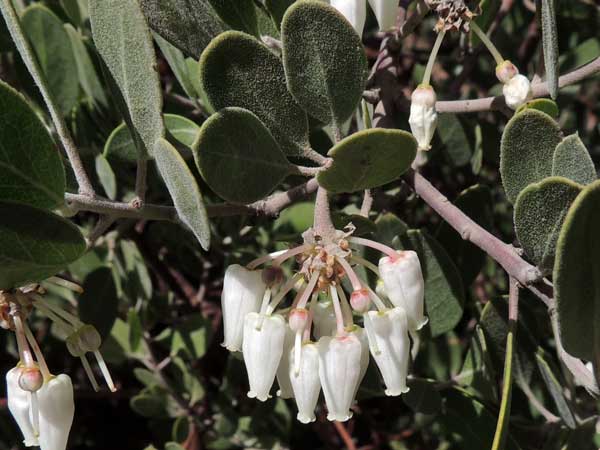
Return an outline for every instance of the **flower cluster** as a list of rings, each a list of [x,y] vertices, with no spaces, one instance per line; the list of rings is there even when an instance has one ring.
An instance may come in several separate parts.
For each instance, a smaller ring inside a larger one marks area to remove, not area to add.
[[[363,30],[365,25],[367,14],[366,0],[330,0],[330,4],[340,12],[351,24],[359,35],[362,36]],[[377,20],[380,31],[387,31],[395,27],[398,4],[397,0],[368,0]]]
[[[40,446],[42,450],[65,450],[74,415],[73,385],[69,376],[65,374],[55,376],[51,374],[40,348],[26,320],[34,309],[51,319],[58,329],[65,337],[68,350],[72,355],[80,358],[94,389],[98,391],[98,385],[86,356],[88,352],[93,353],[111,391],[115,388],[104,360],[99,351],[101,343],[100,335],[94,327],[83,323],[76,317],[67,311],[46,301],[43,296],[45,289],[39,285],[32,285],[9,291],[0,291],[0,327],[15,332],[20,362],[6,374],[8,407],[24,437],[24,446]],[[54,283],[80,292],[80,287],[61,279],[53,278]]]
[[[352,232],[335,231],[326,236],[320,236],[310,229],[303,234],[304,243],[291,249],[267,255],[253,261],[245,267],[236,264],[228,267],[225,273],[222,300],[224,331],[224,347],[231,351],[242,351],[249,382],[249,397],[267,401],[276,377],[279,386],[278,395],[283,398],[295,398],[298,409],[297,419],[304,424],[314,421],[319,392],[323,390],[329,420],[346,421],[352,416],[350,409],[368,366],[370,353],[378,366],[389,396],[397,396],[408,391],[407,378],[410,356],[410,335],[428,322],[424,314],[424,282],[418,257],[414,251],[398,251],[374,241],[352,236]],[[358,255],[356,246],[367,246],[384,253],[378,266]],[[353,270],[356,265],[365,267],[377,276],[379,286],[374,290]],[[292,258],[297,264],[290,279],[284,281],[282,264]],[[289,293],[293,299],[288,306],[282,307]],[[355,317],[361,318],[362,326],[355,322]]]

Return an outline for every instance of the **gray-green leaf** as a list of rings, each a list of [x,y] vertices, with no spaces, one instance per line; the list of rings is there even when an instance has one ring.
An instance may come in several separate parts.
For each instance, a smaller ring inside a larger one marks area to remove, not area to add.
[[[562,140],[560,130],[555,121],[545,113],[531,109],[516,115],[508,122],[502,136],[500,170],[502,181],[507,197],[511,203],[515,202],[520,191],[530,184],[537,182],[552,175],[552,168],[554,151],[556,147]]]
[[[106,158],[102,154],[98,154],[95,159],[95,163],[96,173],[103,188],[105,192],[107,197],[112,200],[115,200],[117,192],[117,184],[116,177],[112,168]]]
[[[572,205],[565,219],[558,241],[553,276],[555,296],[558,310],[561,335],[565,350],[573,356],[594,362],[600,353],[600,241],[597,234],[600,226],[600,181],[596,181],[584,188]]]
[[[564,138],[562,142],[557,146],[554,152],[552,174],[555,176],[562,176],[582,185],[586,185],[591,183],[597,179],[596,170],[593,162],[587,149],[577,134],[573,134]]]
[[[51,93],[62,115],[67,116],[77,103],[79,90],[77,65],[73,51],[70,38],[61,21],[52,11],[40,4],[34,4],[26,9],[21,18],[22,27],[29,40],[34,51]]]
[[[90,0],[90,15],[94,42],[110,73],[121,93],[128,110],[124,112],[125,120],[133,133],[141,157],[153,154],[155,145],[165,133],[161,112],[162,108],[162,94],[152,39],[148,27],[137,0]]]
[[[228,31],[215,38],[203,53],[200,62],[200,75],[204,90],[213,108],[219,110],[228,107],[241,107],[254,113],[270,131],[285,153],[289,155],[301,155],[309,151],[308,132],[308,120],[306,114],[298,105],[287,89],[281,60],[263,45],[249,35],[235,31]]]
[[[353,114],[362,96],[367,77],[367,60],[360,38],[349,23],[336,9],[319,1],[303,1],[294,3],[286,12],[281,27],[282,31],[283,57],[288,88],[301,106],[312,116],[324,123],[332,124],[338,128]]]
[[[542,269],[551,270],[553,266],[557,240],[564,220],[571,205],[583,187],[563,177],[549,177],[538,183],[531,184],[520,193],[515,204],[514,213],[514,219],[516,235],[527,255]]]
[[[409,168],[416,155],[417,143],[411,134],[401,130],[374,128],[355,133],[341,141],[330,150],[328,154],[333,158],[333,163],[329,168],[319,173],[317,177],[320,185],[331,192],[352,192],[377,187],[395,180]]]
[[[48,209],[56,208],[63,203],[65,190],[65,172],[59,153],[46,128],[24,97],[5,83],[0,82],[0,167],[2,181],[0,185],[0,200],[5,200],[29,204],[36,207]]]
[[[558,32],[556,20],[555,0],[541,0],[541,15],[542,37],[544,60],[548,89],[552,99],[556,99],[558,92],[559,53],[558,44]]]
[[[54,275],[79,258],[86,251],[86,243],[78,228],[70,222],[50,212],[25,205],[0,201],[0,268],[0,289],[10,289],[21,286],[29,282],[37,282]]]
[[[250,203],[263,198],[275,189],[280,182],[290,173],[292,167],[265,125],[250,111],[240,108],[225,108],[211,116],[203,125],[197,140],[192,147],[198,169],[206,182],[223,199],[236,203]]]
[[[464,300],[464,290],[461,278],[458,270],[446,252],[436,240],[423,231],[417,230],[409,230],[406,234],[401,236],[399,240],[404,249],[410,249],[417,252],[422,266],[425,283],[425,304],[426,314],[429,318],[429,325],[433,338],[441,335],[453,329],[462,317]]]
[[[208,249],[210,242],[210,229],[207,214],[197,182],[184,160],[173,146],[166,139],[160,139],[157,144],[155,155],[155,162],[172,198],[180,219],[190,228],[204,249]]]
[[[93,325],[100,334],[103,340],[108,336],[116,320],[118,311],[118,301],[117,290],[112,269],[108,267],[101,267],[90,273],[86,278],[83,284],[84,293],[79,297],[78,304],[78,308],[79,316],[83,322]]]
[[[198,59],[204,49],[214,37],[227,29],[227,27],[214,10],[208,0],[140,0],[141,7],[152,29],[189,56]]]

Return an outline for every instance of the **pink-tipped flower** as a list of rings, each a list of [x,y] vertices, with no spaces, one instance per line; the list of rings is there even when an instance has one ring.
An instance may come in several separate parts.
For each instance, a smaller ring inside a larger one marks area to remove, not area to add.
[[[360,381],[362,345],[356,336],[349,335],[337,337],[323,337],[318,341],[319,363],[319,376],[323,390],[328,411],[328,420],[335,421],[347,421],[352,417],[351,406]]]
[[[19,385],[19,381],[21,377],[23,369],[19,367],[15,367],[8,372],[6,376],[7,388],[7,403],[9,411],[15,420],[24,438],[23,442],[26,447],[36,446],[39,445],[38,438],[38,434],[34,430],[30,414],[30,408],[31,394],[23,390]]]
[[[424,281],[420,263],[417,253],[413,251],[398,251],[398,257],[394,259],[387,256],[380,259],[379,264],[380,276],[384,283],[386,294],[393,305],[404,309],[408,319],[408,325],[410,329],[417,330],[423,327],[429,321],[424,315]]]
[[[404,309],[397,307],[383,312],[371,311],[367,313],[369,320],[365,320],[365,325],[372,354],[382,375],[386,387],[385,394],[389,396],[397,396],[410,390],[406,384],[408,370],[410,347],[407,318]]]
[[[353,309],[357,312],[361,314],[365,313],[369,310],[371,302],[368,289],[362,289],[353,291],[350,298],[350,303]]]
[[[308,323],[309,319],[309,311],[304,308],[295,308],[290,312],[289,319],[289,326],[291,330],[295,333],[304,331]]]
[[[39,391],[43,384],[44,379],[41,372],[39,368],[35,367],[28,368],[26,367],[21,370],[21,374],[18,381],[19,387],[23,390],[30,393]]]
[[[359,380],[356,386],[354,397],[356,397],[358,390],[367,371],[369,363],[369,343],[367,335],[364,328],[357,325],[353,325],[352,327],[347,330],[348,334],[357,338],[361,345],[360,369],[359,376]]]
[[[302,345],[299,369],[297,373],[292,365],[289,366],[289,375],[293,389],[294,395],[298,410],[297,419],[302,423],[306,424],[316,420],[314,412],[318,400],[321,387],[319,376],[319,352],[317,346],[313,342],[309,342]],[[288,359],[294,359],[293,350],[288,355]]]
[[[251,312],[258,312],[267,286],[263,280],[261,271],[257,271],[249,270],[242,266],[235,264],[229,266],[225,272],[223,288],[221,300],[222,304],[224,331],[224,339],[223,346],[232,351],[240,351],[242,347],[244,328],[244,320],[247,314]]]
[[[66,450],[68,439],[74,416],[74,409],[73,388],[71,380],[68,375],[62,374],[53,378],[45,383],[38,393],[39,403],[39,444],[42,450]]]
[[[437,113],[435,107],[437,99],[434,89],[428,85],[419,85],[413,92],[411,98],[411,103],[409,121],[411,131],[418,144],[418,150],[426,151],[431,148],[431,141],[435,132],[437,124]]]
[[[378,23],[380,31],[387,31],[394,27],[396,23],[396,19],[398,8],[398,0],[369,0],[369,3],[374,13]]]
[[[518,68],[511,62],[507,60],[500,64],[496,67],[496,75],[499,81],[504,84],[506,83],[519,73]]]
[[[358,35],[362,37],[363,30],[365,25],[367,13],[365,0],[331,0],[330,4],[342,14],[354,28]]]
[[[268,399],[270,390],[273,384],[283,351],[286,326],[284,319],[278,315],[267,316],[252,312],[244,319],[243,356],[248,374],[250,389],[247,396],[264,402]]]

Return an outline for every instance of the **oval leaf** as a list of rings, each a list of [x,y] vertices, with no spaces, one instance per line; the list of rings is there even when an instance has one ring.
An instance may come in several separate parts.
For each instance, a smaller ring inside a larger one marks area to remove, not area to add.
[[[509,121],[502,136],[501,147],[500,171],[504,188],[509,201],[514,203],[520,191],[530,184],[537,182],[552,175],[552,162],[555,148],[562,141],[559,127],[551,117],[544,113],[532,109],[516,115]]]
[[[0,202],[0,268],[0,289],[9,289],[21,286],[29,282],[37,282],[54,275],[82,256],[86,249],[86,243],[78,228],[68,221],[52,213],[26,205],[6,202]]]
[[[587,149],[577,134],[573,134],[565,138],[556,148],[554,152],[552,174],[556,176],[562,176],[582,185],[586,185],[594,182],[597,178],[594,164]]]
[[[409,230],[406,234],[401,236],[399,240],[403,248],[413,250],[417,252],[422,266],[425,283],[425,304],[426,314],[429,318],[429,325],[432,336],[436,337],[453,329],[462,317],[464,300],[464,290],[461,278],[458,270],[448,255],[438,242],[425,232],[417,230]]]
[[[0,169],[2,173],[0,187],[0,200],[12,201],[46,209],[54,209],[63,203],[65,190],[65,171],[58,151],[45,126],[24,98],[20,94],[5,83],[0,82]]]
[[[548,89],[552,99],[557,99],[559,84],[558,80],[559,64],[558,31],[556,20],[555,0],[541,0],[541,14],[542,36],[544,63],[546,74]]]
[[[192,147],[197,166],[202,176],[211,188],[224,199],[236,203],[250,203],[264,198],[291,172],[291,166],[265,125],[251,112],[241,108],[226,108],[214,114],[203,124],[198,138]]]
[[[77,103],[79,92],[77,65],[72,48],[70,38],[61,21],[56,15],[47,8],[38,4],[29,7],[24,11],[21,20],[22,27],[29,40],[34,51],[51,93],[62,116],[68,115]]]
[[[228,107],[239,107],[252,111],[265,125],[287,155],[301,155],[309,150],[308,135],[308,122],[306,114],[297,104],[286,88],[284,71],[279,58],[249,35],[235,31],[229,31],[214,39],[203,53],[200,62],[200,75],[205,92],[214,109],[218,110]]]
[[[555,294],[558,310],[561,335],[565,350],[573,356],[591,361],[600,353],[600,242],[598,235],[600,224],[600,181],[596,181],[584,188],[571,207],[566,217],[558,239],[553,276]]]
[[[552,269],[554,261],[557,240],[564,220],[569,208],[583,187],[563,177],[551,177],[545,179],[541,182],[530,185],[520,193],[515,204],[514,215],[515,230],[520,243],[528,256],[542,269]]]
[[[128,110],[123,112],[125,120],[135,137],[140,155],[153,154],[155,146],[160,138],[164,136],[164,126],[161,113],[162,107],[162,95],[153,43],[148,27],[137,0],[89,0],[90,16],[94,42],[107,67],[110,74],[120,91]]]
[[[559,115],[559,111],[558,106],[554,101],[546,98],[538,98],[527,102],[522,105],[517,109],[516,113],[520,113],[529,109],[534,109],[545,113],[552,117],[552,118],[557,119]]]
[[[208,249],[210,242],[210,230],[207,213],[196,180],[183,159],[174,147],[164,139],[160,139],[157,144],[155,155],[155,162],[172,198],[179,217],[192,231],[204,249]]]
[[[83,284],[83,294],[79,297],[78,304],[78,308],[79,316],[83,322],[88,323],[94,326],[100,334],[103,340],[108,336],[116,320],[118,311],[118,300],[117,289],[113,275],[112,269],[108,267],[102,267],[88,274]]]
[[[104,148],[104,155],[107,160],[123,164],[135,164],[137,161],[137,151],[130,132],[125,123],[123,123],[113,130],[107,141]],[[168,134],[173,137],[177,144],[182,144],[177,146],[183,150],[181,153],[185,157],[191,156],[191,152],[189,149],[197,138],[200,128],[196,123],[184,117],[173,114],[164,114],[164,121]]]
[[[417,144],[413,136],[405,131],[377,128],[358,132],[342,140],[329,151],[328,155],[333,158],[333,163],[328,169],[319,173],[317,178],[320,185],[331,192],[352,192],[377,187],[395,180],[409,168],[416,155]]]
[[[294,4],[287,10],[281,26],[283,48],[282,52],[288,88],[300,105],[314,117],[324,123],[332,124],[339,128],[355,111],[364,91],[367,77],[367,60],[360,38],[349,23],[335,8],[318,1],[302,1]]]
[[[214,37],[225,31],[227,27],[214,10],[208,0],[140,0],[141,7],[151,27],[164,38],[189,56],[198,59],[204,49]]]

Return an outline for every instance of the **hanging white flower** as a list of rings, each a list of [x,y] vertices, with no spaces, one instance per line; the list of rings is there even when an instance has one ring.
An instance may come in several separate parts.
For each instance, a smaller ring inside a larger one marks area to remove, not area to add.
[[[249,270],[242,266],[235,264],[228,267],[225,273],[221,300],[222,306],[224,330],[224,339],[223,346],[230,351],[240,351],[242,346],[244,323],[244,319],[249,312],[258,312],[266,289],[266,285],[262,278],[262,271],[256,270]]]
[[[65,374],[61,374],[44,383],[43,387],[38,391],[39,405],[39,424],[40,428],[39,443],[41,450],[65,450],[73,420],[75,407],[73,397],[73,388],[71,380],[69,376]]]
[[[362,346],[357,336],[349,335],[337,337],[323,337],[318,341],[319,361],[319,376],[323,390],[328,411],[328,420],[334,421],[346,421],[352,417],[351,407],[360,379]]]
[[[398,251],[398,257],[394,260],[387,256],[380,259],[379,264],[380,275],[384,283],[386,294],[394,306],[402,307],[406,312],[408,320],[408,325],[410,329],[417,330],[421,328],[428,322],[428,318],[424,316],[424,282],[421,267],[417,253],[413,251]]]
[[[351,24],[359,36],[362,36],[366,20],[367,13],[365,0],[331,0],[330,4],[340,12]]]
[[[11,414],[15,420],[24,438],[23,444],[27,447],[35,446],[39,445],[37,434],[34,430],[30,414],[30,409],[31,393],[24,391],[19,385],[19,379],[23,371],[19,366],[9,370],[6,376],[7,388],[7,405]]]
[[[398,7],[398,0],[369,0],[369,3],[376,17],[380,31],[385,31],[389,30],[395,26]]]
[[[382,375],[386,387],[385,394],[389,396],[397,396],[410,390],[406,384],[408,369],[410,349],[410,342],[408,334],[408,326],[406,314],[403,308],[397,307],[384,312],[372,311],[368,312],[368,320],[365,320],[365,327],[367,328],[371,352]]]
[[[413,92],[411,98],[411,103],[409,121],[410,128],[413,135],[417,141],[418,145],[418,150],[422,151],[426,151],[432,148],[430,144],[435,132],[438,118],[435,106],[437,99],[435,91],[431,86],[419,85]]]
[[[316,420],[314,412],[318,400],[321,387],[319,376],[319,354],[317,346],[311,342],[307,342],[302,345],[300,359],[299,371],[296,374],[293,363],[289,365],[288,372],[298,410],[297,419],[301,422],[305,424],[312,422]],[[292,348],[288,354],[288,360],[292,361],[294,357],[294,351]]]
[[[283,318],[278,315],[269,316],[251,312],[246,317],[244,323],[243,356],[248,374],[250,389],[247,396],[264,402],[270,397],[269,392],[273,384],[282,355],[284,345],[286,324]]]
[[[317,302],[313,310],[313,324],[314,328],[313,331],[314,335],[317,340],[324,336],[331,336],[334,332],[336,328],[336,320],[332,304],[329,300],[328,302]]]
[[[353,325],[348,331],[349,334],[355,336],[359,341],[361,345],[361,352],[360,365],[359,380],[356,387],[355,396],[364,377],[368,368],[369,362],[369,343],[367,335],[364,328],[357,325]]]
[[[522,105],[531,99],[533,95],[530,82],[526,76],[519,74],[517,74],[504,84],[503,89],[503,93],[507,106],[514,110],[518,109]]]
[[[276,375],[279,387],[277,394],[280,397],[286,399],[294,397],[294,393],[290,379],[289,371],[290,363],[290,351],[293,350],[295,338],[295,334],[290,327],[286,325],[282,356],[278,367]]]

